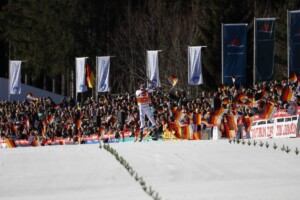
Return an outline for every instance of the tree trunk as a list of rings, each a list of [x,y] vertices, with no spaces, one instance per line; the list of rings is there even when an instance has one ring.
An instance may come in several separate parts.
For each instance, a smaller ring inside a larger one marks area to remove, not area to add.
[[[71,92],[70,97],[73,98],[74,98],[74,91],[75,93],[74,88],[74,83],[75,85],[74,80],[74,72],[75,71],[71,70],[70,79],[70,94]]]
[[[52,78],[52,92],[55,93],[56,93],[55,87],[56,85],[55,86],[56,81],[55,83],[55,78]]]
[[[65,96],[65,76],[63,73],[61,76],[61,95]]]

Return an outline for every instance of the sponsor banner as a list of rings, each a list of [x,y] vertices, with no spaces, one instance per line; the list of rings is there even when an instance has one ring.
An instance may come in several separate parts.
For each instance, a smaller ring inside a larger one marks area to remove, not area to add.
[[[276,138],[296,137],[297,133],[298,118],[297,116],[289,117],[280,118],[272,120],[271,124],[270,121],[265,120],[261,121],[257,121],[256,125],[251,126],[250,134],[252,139],[258,138],[256,139],[275,138]]]
[[[246,83],[246,75],[247,43],[247,24],[223,24],[222,27],[222,84],[229,85],[234,84],[232,78],[235,77],[235,84]]]
[[[250,131],[250,135],[252,139],[262,139],[271,138],[275,135],[274,134],[275,129],[273,124],[263,124],[265,125],[260,125],[252,126]],[[267,122],[265,121],[264,121],[262,122]]]
[[[109,82],[110,64],[110,57],[108,56],[104,56],[100,57],[97,57],[97,91],[100,92],[108,92],[109,90]]]
[[[289,122],[277,123],[276,125],[274,138],[278,138],[291,137],[296,137],[297,132],[297,128],[298,120],[294,120]]]
[[[258,18],[256,19],[255,20],[255,44],[254,42],[255,48],[255,82],[259,82],[268,81],[272,80],[274,72],[274,66],[275,44],[275,18]]]
[[[147,76],[148,78],[152,83],[154,87],[159,87],[161,86],[160,81],[159,74],[158,57],[158,51],[147,51]]]
[[[300,72],[300,24],[300,11],[288,11],[288,73],[289,71],[288,77],[292,76],[294,73],[299,74]]]

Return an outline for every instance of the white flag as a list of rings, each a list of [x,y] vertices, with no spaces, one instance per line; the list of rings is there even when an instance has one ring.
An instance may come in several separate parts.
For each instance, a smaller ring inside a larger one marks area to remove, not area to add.
[[[158,59],[158,51],[147,51],[147,76],[149,80],[153,83],[153,86],[158,87],[160,87],[161,86],[159,76]]]
[[[9,93],[12,94],[20,94],[21,92],[21,61],[15,61],[11,60],[10,62],[9,60]]]
[[[97,91],[100,92],[105,92],[109,91],[109,80],[110,62],[110,57],[108,56],[100,56],[102,57],[97,57],[97,68],[98,66],[97,73]]]
[[[76,58],[76,92],[79,93],[87,91],[87,87],[85,81],[85,67],[86,57],[82,57],[80,58]]]
[[[201,47],[188,47],[188,84],[191,85],[196,85],[203,84],[202,72],[201,55],[201,48],[203,47],[199,46]]]

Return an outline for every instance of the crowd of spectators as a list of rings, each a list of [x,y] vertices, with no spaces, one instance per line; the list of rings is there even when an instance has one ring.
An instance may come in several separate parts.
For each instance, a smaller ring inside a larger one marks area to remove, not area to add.
[[[122,131],[132,131],[132,136],[139,126],[139,113],[135,96],[132,94],[127,93],[116,95],[106,94],[100,95],[97,101],[91,97],[82,102],[77,102],[73,99],[68,100],[64,99],[58,103],[52,102],[51,97],[45,98],[31,99],[27,99],[22,102],[9,102],[4,100],[0,101],[0,138],[28,139],[32,136],[54,140],[56,137],[69,138],[99,134],[99,129],[108,130],[119,137]],[[159,132],[162,134],[164,124],[174,121],[175,114],[174,109],[180,110],[184,113],[196,113],[201,114],[201,119],[206,121],[212,124],[212,118],[217,109],[222,108],[226,109],[226,114],[230,114],[242,116],[252,116],[263,111],[267,103],[271,102],[279,109],[288,109],[290,101],[298,103],[299,95],[298,82],[291,82],[287,79],[279,82],[275,81],[261,83],[249,88],[243,87],[242,85],[220,86],[216,91],[210,92],[203,91],[196,98],[189,98],[184,91],[175,89],[166,93],[161,89],[154,92],[151,98],[151,109],[156,119]],[[290,93],[288,99],[284,98],[287,89]],[[191,114],[185,116],[191,119]],[[186,123],[189,123],[188,118]]]

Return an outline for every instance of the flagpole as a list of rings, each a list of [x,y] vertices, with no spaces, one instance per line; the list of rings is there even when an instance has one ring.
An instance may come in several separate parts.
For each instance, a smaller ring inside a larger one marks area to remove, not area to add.
[[[224,84],[224,78],[223,80],[224,74],[223,70],[224,66],[224,52],[223,37],[223,23],[221,23],[221,52],[222,60],[221,58],[222,64],[221,62],[222,69],[221,74],[222,78],[221,76],[222,84]]]
[[[96,68],[95,72],[96,70],[96,74],[95,89],[95,95],[96,103],[98,103],[98,56],[96,56]]]
[[[11,80],[10,75],[10,62],[11,62],[9,58],[9,62],[8,65],[9,63],[8,70],[8,83],[7,81],[8,85],[8,100],[10,103],[10,82],[11,82],[10,78]]]
[[[287,9],[287,67],[288,65],[287,69],[288,67],[287,72],[287,76],[289,77],[290,61],[289,48],[290,50],[289,34],[290,36],[289,27],[290,26],[289,23],[290,23],[289,16],[289,12]]]
[[[189,85],[190,79],[190,69],[189,68],[190,64],[189,55],[189,50],[190,46],[188,46],[187,58],[188,62],[187,61],[188,67],[188,92],[190,95],[190,89]]]
[[[256,72],[256,19],[254,16],[254,34],[253,38],[254,36],[254,40],[253,55],[253,86],[255,86]]]

